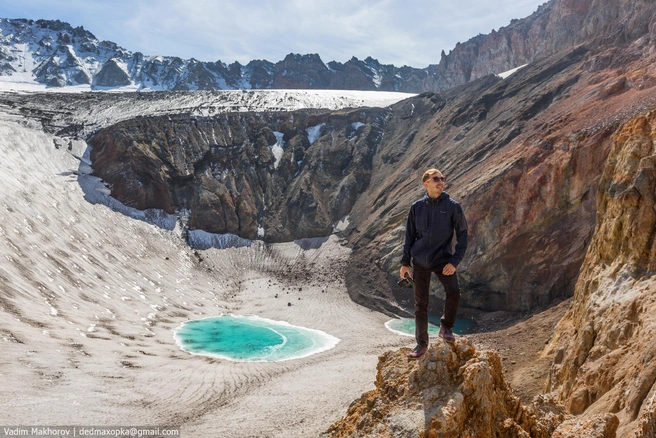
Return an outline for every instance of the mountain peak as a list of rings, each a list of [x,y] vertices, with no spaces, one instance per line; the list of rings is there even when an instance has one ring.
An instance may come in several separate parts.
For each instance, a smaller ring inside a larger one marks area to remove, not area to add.
[[[23,27],[25,28],[34,27],[55,32],[61,32],[69,34],[74,37],[92,39],[96,39],[95,35],[85,29],[81,26],[75,27],[71,26],[69,23],[58,20],[48,20],[42,19],[36,20],[17,18],[19,19],[11,19],[1,18],[0,22],[5,22],[18,28]]]

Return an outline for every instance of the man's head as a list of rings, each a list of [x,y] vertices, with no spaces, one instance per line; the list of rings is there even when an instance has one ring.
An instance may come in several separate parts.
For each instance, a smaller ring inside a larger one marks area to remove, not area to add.
[[[422,178],[422,182],[427,191],[429,197],[436,198],[440,196],[443,192],[446,180],[442,174],[438,169],[432,168],[424,172]]]

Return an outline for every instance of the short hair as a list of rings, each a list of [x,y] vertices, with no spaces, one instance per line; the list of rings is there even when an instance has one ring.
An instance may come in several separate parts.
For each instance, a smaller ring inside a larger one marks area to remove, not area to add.
[[[422,177],[422,183],[428,181],[426,180],[430,179],[433,174],[437,173],[441,173],[438,169],[434,168],[432,168],[425,171]]]

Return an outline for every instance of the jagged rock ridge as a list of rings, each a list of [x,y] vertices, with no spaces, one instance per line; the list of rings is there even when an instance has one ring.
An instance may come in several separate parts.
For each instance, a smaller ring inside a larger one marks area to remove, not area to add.
[[[541,59],[563,50],[585,43],[592,43],[593,45],[622,44],[636,40],[648,33],[652,27],[653,7],[649,2],[636,2],[629,0],[614,1],[610,0],[553,0],[542,4],[534,14],[522,20],[514,20],[508,25],[486,35],[479,35],[463,43],[459,43],[448,55],[442,52],[440,61],[430,77],[435,82],[426,89],[444,90],[460,85],[489,74],[497,73]]]
[[[290,54],[282,61],[275,63],[264,60],[254,60],[245,65],[235,62],[229,65],[220,61],[204,62],[193,59],[186,60],[177,57],[147,56],[139,52],[133,53],[109,41],[100,41],[89,31],[59,21],[43,20],[5,19],[0,20],[0,76],[31,75],[36,82],[52,87],[87,85],[97,90],[129,86],[137,89],[178,91],[187,90],[258,89],[344,89],[418,92],[428,74],[426,69],[385,65],[370,57],[360,60],[354,57],[345,63],[333,61],[325,64],[317,54]]]

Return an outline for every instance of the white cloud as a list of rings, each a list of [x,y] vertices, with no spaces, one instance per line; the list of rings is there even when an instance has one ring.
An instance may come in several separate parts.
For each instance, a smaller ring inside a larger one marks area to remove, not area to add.
[[[437,0],[362,0],[355,2],[344,0],[280,0],[275,2],[260,0],[113,0],[70,0],[66,2],[54,2],[50,0],[23,0],[0,4],[0,17],[60,19],[74,26],[82,25],[100,38],[112,41],[131,51],[140,51],[149,55],[171,55],[208,61],[240,62],[245,63],[253,59],[266,59],[276,63],[289,53],[318,53],[325,62],[333,60],[344,62],[354,56],[363,59],[370,55],[383,63],[419,67],[438,62],[441,50],[449,52],[457,43],[508,24],[512,18],[522,18],[534,12],[542,0],[499,0],[495,2]]]

